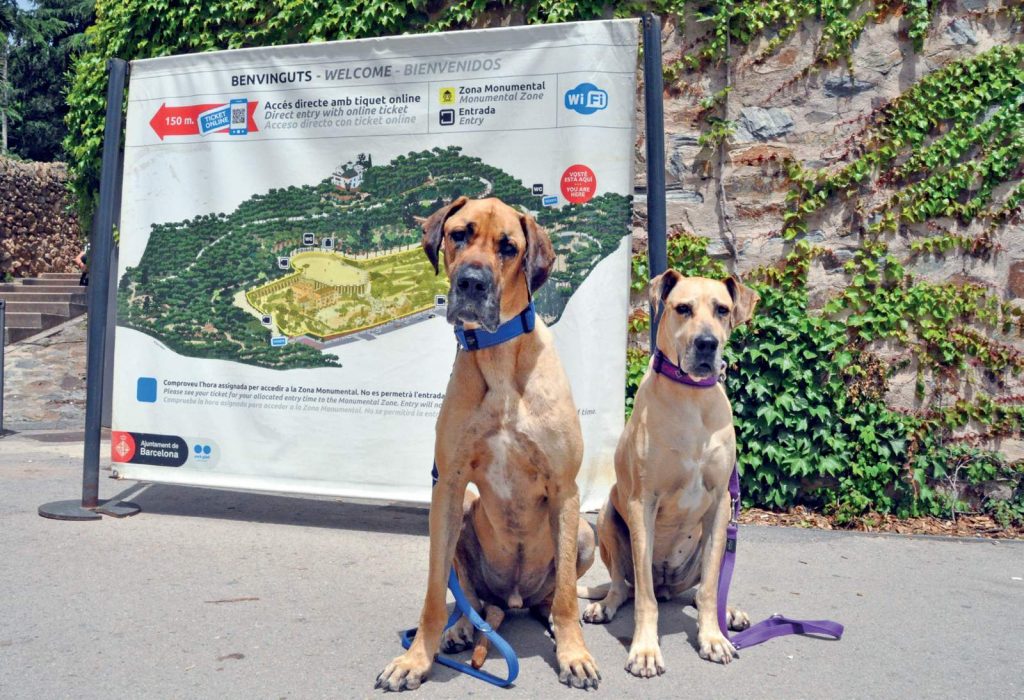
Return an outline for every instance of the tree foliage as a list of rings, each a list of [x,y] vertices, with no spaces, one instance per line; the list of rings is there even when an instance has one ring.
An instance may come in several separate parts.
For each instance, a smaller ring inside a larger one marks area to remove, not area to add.
[[[65,121],[67,110],[65,101],[66,77],[74,57],[84,46],[84,31],[93,19],[93,0],[37,0],[34,8],[17,12],[9,46],[8,63],[10,100],[17,113],[17,120],[11,129],[9,147],[12,152],[26,159],[42,161],[58,160],[63,156],[62,143],[68,133]]]

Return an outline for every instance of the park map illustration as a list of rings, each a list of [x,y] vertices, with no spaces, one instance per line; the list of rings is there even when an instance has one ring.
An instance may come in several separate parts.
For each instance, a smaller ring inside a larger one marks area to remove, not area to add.
[[[207,214],[183,221],[154,224],[139,265],[127,268],[118,285],[118,324],[148,334],[181,355],[234,361],[278,370],[336,365],[338,357],[324,350],[347,343],[365,342],[442,312],[448,285],[444,274],[437,275],[420,248],[421,230],[415,217],[424,217],[460,195],[498,198],[534,213],[551,237],[558,258],[548,282],[535,296],[538,311],[549,325],[557,321],[574,291],[599,262],[617,248],[628,229],[631,205],[625,195],[603,194],[584,203],[542,208],[540,195],[500,169],[451,147],[410,153],[378,166],[369,154],[359,154],[316,185],[283,188],[252,196],[230,213]]]

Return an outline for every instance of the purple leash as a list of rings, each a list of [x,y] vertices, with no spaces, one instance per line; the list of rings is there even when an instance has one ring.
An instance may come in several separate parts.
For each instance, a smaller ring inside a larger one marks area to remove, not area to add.
[[[735,562],[738,533],[738,520],[740,513],[740,492],[738,471],[734,464],[729,483],[732,512],[728,526],[726,544],[719,576],[718,593],[718,623],[723,635],[738,649],[754,646],[776,637],[794,634],[818,634],[841,639],[845,627],[839,623],[828,620],[796,620],[777,614],[731,636],[728,629],[727,599]],[[660,349],[656,349],[652,363],[653,371],[677,383],[700,388],[708,388],[718,383],[719,377],[714,375],[701,379],[694,379],[669,360]]]
[[[842,624],[828,620],[796,620],[777,614],[731,636],[728,631],[727,608],[728,593],[735,564],[737,538],[738,534],[738,519],[740,512],[740,496],[738,472],[735,465],[730,476],[729,492],[732,504],[732,516],[728,525],[726,544],[719,576],[718,595],[718,623],[723,634],[738,649],[754,646],[776,637],[794,634],[819,634],[840,640],[845,629]]]

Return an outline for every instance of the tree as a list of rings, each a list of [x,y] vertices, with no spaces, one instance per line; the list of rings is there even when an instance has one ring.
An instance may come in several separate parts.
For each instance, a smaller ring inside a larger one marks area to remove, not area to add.
[[[63,157],[62,143],[67,131],[64,121],[67,110],[64,97],[67,87],[67,76],[74,58],[85,46],[84,31],[94,18],[94,0],[35,0],[32,9],[8,11],[9,40],[4,43],[8,68],[6,102],[0,101],[0,106],[16,120],[16,126],[11,128],[9,149],[20,156],[34,160],[49,161]],[[4,3],[13,4],[14,0],[0,0],[0,8]]]
[[[8,56],[11,37],[14,32],[19,12],[14,0],[0,0],[0,154],[5,154],[7,150],[8,138],[8,119],[12,114],[12,91],[8,76]]]

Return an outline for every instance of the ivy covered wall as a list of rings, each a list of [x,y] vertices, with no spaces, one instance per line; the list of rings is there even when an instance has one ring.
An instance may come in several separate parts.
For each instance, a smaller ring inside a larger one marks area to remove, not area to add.
[[[1024,155],[1024,59],[1021,0],[652,0],[648,2],[430,0],[359,0],[349,3],[241,0],[99,0],[91,47],[75,67],[67,147],[79,200],[88,206],[95,192],[102,133],[105,57],[128,59],[217,49],[523,23],[631,16],[650,8],[663,18],[670,260],[686,273],[713,275],[736,270],[762,293],[760,313],[734,338],[728,387],[736,409],[746,501],[773,508],[805,504],[850,519],[872,512],[949,515],[968,509],[989,511],[1003,524],[1024,522],[1021,354],[1024,299],[1024,230],[1020,225]],[[629,323],[635,332],[627,386],[631,392],[646,363],[643,162],[643,133],[637,141],[636,307]]]

